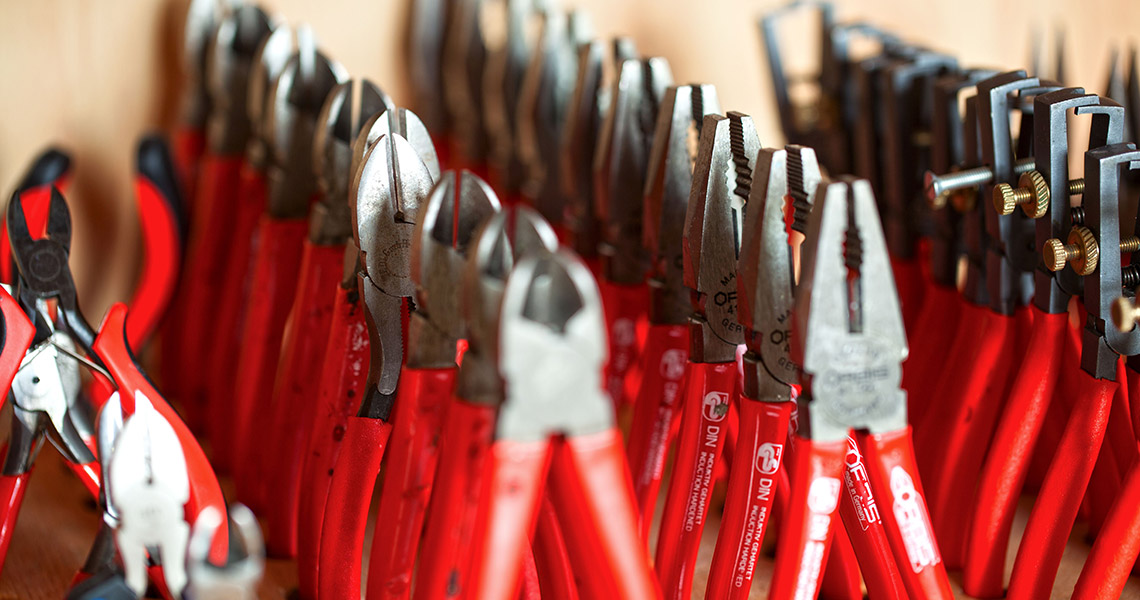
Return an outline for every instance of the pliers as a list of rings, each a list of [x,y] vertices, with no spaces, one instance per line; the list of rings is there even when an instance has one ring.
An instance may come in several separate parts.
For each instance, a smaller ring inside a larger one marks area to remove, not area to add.
[[[1137,60],[1140,54],[1134,45],[1129,50],[1128,66],[1121,66],[1118,52],[1114,47],[1110,59],[1109,74],[1104,95],[1116,101],[1124,107],[1127,120],[1125,134],[1125,141],[1134,143],[1140,139],[1140,67]]]
[[[485,472],[483,466],[492,443],[497,411],[505,396],[505,386],[500,374],[498,314],[507,277],[521,256],[543,250],[552,251],[558,247],[558,240],[551,226],[534,210],[525,206],[517,206],[491,216],[471,241],[467,260],[460,279],[462,304],[468,347],[457,375],[455,394],[446,411],[440,444],[438,463],[414,591],[416,600],[463,597],[471,590],[471,565],[476,550],[470,542],[475,531]]]
[[[507,393],[494,428],[494,441],[485,458],[483,493],[474,537],[470,597],[505,600],[516,597],[527,538],[538,516],[544,488],[549,484],[549,498],[564,527],[566,547],[584,598],[660,598],[637,525],[637,510],[610,399],[606,398],[600,376],[605,354],[604,325],[600,298],[588,268],[568,250],[539,252],[525,256],[515,265],[506,285],[498,321],[500,367]]]
[[[406,358],[400,383],[386,469],[374,531],[368,580],[368,599],[410,598],[412,577],[439,454],[444,415],[453,393],[457,367],[457,342],[465,333],[458,282],[476,229],[500,209],[499,200],[488,184],[470,171],[444,173],[421,208],[411,246],[411,276],[415,284],[415,311],[409,315]]]
[[[1035,272],[1032,333],[987,455],[978,485],[978,495],[965,555],[964,588],[973,596],[998,597],[1002,594],[1005,551],[1017,502],[1028,473],[1030,460],[1056,388],[1061,365],[1062,348],[1068,334],[1069,298],[1082,293],[1081,275],[1070,269],[1053,270],[1047,263],[1040,262]],[[996,186],[993,193],[995,206],[1001,210],[1018,210],[1038,219],[1035,246],[1047,251],[1051,239],[1066,238],[1071,228],[1083,221],[1082,211],[1070,209],[1069,155],[1068,124],[1070,110],[1077,115],[1091,115],[1092,130],[1089,149],[1122,142],[1125,120],[1124,109],[1111,100],[1087,93],[1081,88],[1066,88],[1034,97],[1034,150],[1036,169],[1021,175],[1017,189],[1007,184]],[[1016,193],[1026,196],[1020,205],[1005,201]]]
[[[216,285],[228,292],[218,296],[214,305],[210,334],[213,342],[208,363],[206,387],[207,435],[214,440],[231,440],[234,436],[234,408],[230,399],[236,378],[250,288],[250,279],[259,242],[259,222],[266,209],[268,192],[267,173],[269,165],[268,142],[270,90],[288,61],[295,54],[294,31],[285,25],[278,25],[263,38],[252,62],[247,94],[251,130],[239,176],[239,201],[229,211],[231,234],[226,243],[231,260],[226,261]],[[222,468],[231,470],[235,450],[230,443],[217,443],[214,452],[215,462]],[[298,28],[297,37],[306,35],[303,25]]]
[[[403,345],[406,299],[415,292],[410,273],[410,246],[421,208],[436,181],[415,147],[395,131],[379,139],[367,153],[349,191],[353,221],[353,232],[360,254],[362,269],[358,275],[358,286],[364,302],[371,354],[367,383],[357,416],[348,418],[329,489],[322,526],[318,579],[318,598],[349,598],[360,590],[360,570],[368,510],[375,481],[387,446],[402,364],[405,357]]]
[[[672,84],[672,74],[665,59],[627,60],[621,61],[611,88],[610,108],[602,127],[594,157],[594,182],[597,215],[602,227],[600,253],[601,288],[606,317],[609,361],[606,367],[606,388],[619,407],[629,403],[624,388],[626,376],[636,363],[639,352],[636,325],[647,311],[646,284],[647,257],[643,244],[643,197],[657,116],[667,87]]]
[[[577,46],[577,77],[568,105],[559,158],[562,175],[561,190],[565,199],[565,208],[562,216],[565,226],[566,243],[597,273],[598,265],[598,245],[600,241],[600,223],[597,217],[593,173],[593,160],[602,123],[608,110],[608,92],[603,83],[603,67],[605,44],[599,40],[592,40]]]
[[[521,122],[519,109],[525,75],[535,53],[535,40],[528,37],[528,23],[546,12],[535,0],[505,0],[505,41],[488,52],[482,75],[481,93],[486,95],[483,101],[485,125],[490,144],[488,157],[491,169],[491,182],[495,188],[503,191],[507,205],[515,202],[525,179],[525,166],[520,155],[519,126]],[[481,19],[483,0],[467,0],[472,14],[469,18]],[[469,32],[482,34],[479,28]]]
[[[273,411],[264,438],[264,447],[277,449],[265,455],[258,469],[262,486],[260,497],[266,501],[267,547],[270,555],[294,557],[297,552],[297,508],[301,491],[301,474],[308,437],[316,406],[310,400],[318,393],[325,344],[312,342],[328,338],[337,287],[342,277],[346,242],[351,236],[351,219],[348,200],[352,146],[363,124],[391,107],[391,100],[370,81],[340,83],[328,94],[317,120],[318,126],[314,138],[314,170],[318,180],[319,198],[311,210],[308,233],[304,242],[294,298],[285,322],[272,396]]]
[[[488,94],[484,95],[484,76],[492,54],[482,32],[483,20],[482,0],[453,0],[449,15],[448,33],[444,40],[442,64],[444,85],[442,98],[451,129],[449,138],[445,144],[450,166],[471,169],[486,179],[488,171],[487,162],[491,144],[490,132],[486,121]]]
[[[730,111],[727,117],[709,113],[697,122],[680,105],[681,122],[698,129],[700,138],[692,175],[692,184],[683,226],[683,281],[691,293],[690,348],[679,435],[672,478],[667,493],[654,566],[666,598],[688,598],[691,594],[692,576],[705,519],[711,499],[714,476],[727,437],[729,412],[737,394],[736,349],[745,339],[737,314],[737,265],[753,168],[761,146],[751,116]],[[671,95],[688,97],[693,115],[704,112],[705,87],[671,88],[664,106],[673,104]],[[664,133],[656,137],[664,143]]]
[[[952,598],[952,594],[924,502],[906,418],[905,393],[899,387],[902,363],[907,353],[905,334],[873,193],[865,180],[845,178],[823,184],[818,190],[805,241],[800,282],[795,295],[792,336],[792,357],[804,368],[804,388],[800,404],[790,511],[779,541],[775,574],[770,586],[770,598],[815,598],[833,532],[833,516],[839,504],[848,435],[852,431],[867,465],[870,482],[880,506],[889,507],[883,518],[890,545],[910,598]]]
[[[266,210],[261,217],[256,234],[258,242],[249,277],[250,292],[242,325],[242,351],[238,354],[237,373],[231,393],[235,409],[235,464],[238,492],[255,511],[270,504],[272,499],[260,497],[264,488],[256,485],[262,479],[257,469],[270,461],[275,449],[269,448],[265,428],[254,425],[255,415],[272,414],[272,391],[287,317],[293,303],[297,274],[300,270],[304,240],[309,228],[308,213],[318,194],[313,165],[313,136],[318,126],[317,119],[325,100],[334,87],[348,79],[343,67],[317,50],[311,36],[299,35],[297,53],[291,57],[269,91],[267,105],[268,192]]]
[[[566,208],[563,180],[566,176],[561,159],[563,139],[578,70],[578,47],[591,38],[591,27],[585,11],[573,11],[568,14],[557,8],[552,8],[542,13],[542,30],[535,44],[533,56],[524,77],[515,117],[517,121],[517,154],[524,168],[521,189],[524,199],[538,210],[565,240],[566,234],[564,220]]]
[[[33,231],[42,232],[46,221],[52,186],[65,193],[71,182],[71,158],[69,154],[53,146],[39,154],[25,172],[16,188],[25,203],[30,227]],[[0,222],[0,281],[8,285],[13,284],[16,269],[12,259],[11,248],[8,239],[6,222]]]
[[[174,135],[174,156],[178,170],[177,178],[181,183],[186,198],[192,199],[196,198],[195,190],[197,185],[199,164],[205,150],[207,121],[213,106],[207,83],[207,76],[210,46],[216,34],[224,12],[223,4],[217,0],[191,0],[186,11],[182,52],[183,84],[179,122]]]
[[[329,490],[337,466],[346,428],[359,407],[366,388],[371,362],[369,335],[358,276],[362,271],[361,252],[357,245],[358,227],[353,225],[353,238],[346,241],[342,279],[333,302],[333,313],[327,335],[316,405],[311,409],[312,421],[304,442],[306,450],[302,464],[300,504],[297,511],[299,581],[304,597],[317,596],[322,531]],[[353,184],[365,159],[381,139],[394,134],[400,136],[411,145],[433,181],[438,177],[439,167],[430,136],[426,128],[413,112],[400,108],[393,108],[370,117],[362,124],[352,144],[350,158],[337,177],[342,179],[351,212],[354,198]],[[365,227],[376,228],[378,224],[365,222]]]
[[[265,550],[260,528],[254,515],[246,506],[238,504],[229,508],[229,521],[240,537],[242,558],[228,561],[219,567],[210,560],[209,551],[215,537],[222,527],[229,527],[224,515],[211,508],[202,511],[194,522],[187,551],[187,571],[189,583],[185,593],[188,600],[254,600],[257,596],[257,585],[263,575],[265,566]]]
[[[739,321],[744,328],[748,350],[743,357],[744,377],[740,393],[740,430],[734,457],[756,457],[755,461],[741,459],[732,463],[721,524],[711,564],[706,595],[710,598],[747,598],[753,578],[755,562],[771,512],[785,450],[790,418],[795,411],[793,389],[799,386],[799,367],[790,356],[791,313],[795,286],[793,248],[802,240],[821,175],[813,149],[793,145],[783,149],[762,149],[758,154],[751,181],[739,179],[735,183],[751,190],[745,217],[737,282]],[[793,230],[801,235],[789,235],[786,219],[786,197],[792,197]]]
[[[1081,333],[1081,365],[1079,401],[1074,404],[1052,462],[1041,486],[1015,560],[1008,598],[1034,598],[1050,593],[1064,547],[1064,540],[1068,538],[1105,437],[1111,404],[1119,386],[1117,365],[1120,357],[1140,354],[1140,330],[1134,328],[1125,333],[1110,325],[1112,304],[1125,288],[1132,288],[1140,279],[1136,264],[1123,265],[1123,256],[1136,246],[1124,244],[1138,233],[1136,221],[1127,222],[1122,192],[1126,187],[1124,169],[1136,169],[1140,155],[1133,144],[1110,144],[1085,152],[1084,223],[1072,229],[1073,254],[1067,262],[1079,273],[1085,272],[1084,303],[1088,319]],[[1107,543],[1120,540],[1126,529],[1102,531]],[[1092,562],[1103,566],[1104,553],[1101,549]],[[1105,105],[1114,106],[1114,102],[1104,99]],[[1121,128],[1123,120],[1117,119],[1115,125]],[[1122,132],[1118,129],[1113,136],[1119,138]],[[1094,583],[1086,578],[1085,586]]]

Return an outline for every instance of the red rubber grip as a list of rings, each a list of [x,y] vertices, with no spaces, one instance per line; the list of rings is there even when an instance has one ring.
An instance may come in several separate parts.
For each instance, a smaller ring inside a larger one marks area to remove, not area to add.
[[[666,456],[673,440],[680,410],[680,399],[688,357],[688,327],[684,325],[652,325],[648,330],[644,352],[641,385],[634,409],[627,446],[627,454],[633,478],[634,492],[639,508],[642,539],[648,542],[650,529],[665,468]]]
[[[4,390],[3,396],[0,400],[0,406],[5,402],[13,380],[35,336],[35,328],[21,308],[18,302],[4,289],[0,287],[0,316],[3,320],[3,326],[0,330],[3,345],[0,349],[0,389]]]
[[[1074,600],[1096,600],[1120,598],[1131,571],[1140,553],[1140,466],[1134,465],[1127,476],[1099,535],[1092,547],[1072,594]]]
[[[267,202],[267,186],[264,174],[247,164],[241,168],[240,180],[241,200],[232,207],[232,221],[233,231],[229,244],[229,253],[232,258],[224,267],[218,289],[226,291],[215,297],[215,312],[209,325],[215,344],[208,359],[209,368],[205,376],[207,380],[208,432],[214,442],[215,458],[221,468],[232,471],[234,454],[233,444],[235,415],[232,398],[242,346],[242,337],[251,289],[251,279],[257,255],[259,224]]]
[[[285,323],[293,302],[303,245],[308,226],[304,220],[277,220],[265,215],[259,226],[259,246],[250,284],[251,288],[242,337],[242,349],[239,356],[233,399],[236,416],[233,442],[235,449],[235,478],[239,495],[255,511],[269,506],[266,499],[260,496],[257,482],[271,463],[276,460],[279,448],[270,448],[267,428],[256,424],[275,411],[269,394],[276,374]]]
[[[474,551],[472,544],[483,486],[484,464],[491,444],[495,423],[496,407],[454,399],[447,410],[439,454],[439,459],[414,591],[415,600],[433,600],[458,597],[466,592],[470,577],[469,564]]]
[[[416,558],[437,463],[443,416],[452,395],[456,369],[405,369],[398,388],[390,453],[385,468],[385,476],[376,517],[367,582],[367,598],[395,600],[409,598]]]
[[[184,193],[184,197],[188,199],[195,199],[196,188],[199,176],[199,166],[205,150],[206,138],[204,129],[183,126],[176,129],[173,136],[172,152],[175,164]]]
[[[487,600],[513,600],[519,588],[524,553],[535,524],[553,448],[549,440],[526,442],[499,440],[492,445],[488,453],[483,482],[483,490],[478,512],[476,532],[470,543],[473,549],[470,593],[465,596]]]
[[[624,455],[621,434],[616,428],[598,433],[567,437],[555,450],[550,480],[551,490],[550,497],[560,518],[567,524],[565,531],[566,547],[579,578],[579,587],[583,598],[660,598],[660,592],[638,529],[638,509],[634,501],[628,467]]]
[[[819,592],[821,571],[826,563],[842,486],[841,480],[846,452],[846,440],[816,442],[796,436],[793,475],[791,482],[788,509],[778,543],[775,567],[769,590],[769,600],[782,600],[815,599]]]
[[[301,475],[310,425],[315,420],[316,408],[312,400],[319,393],[323,360],[328,337],[338,284],[343,274],[344,246],[315,246],[306,240],[303,247],[300,275],[291,309],[285,325],[273,394],[269,426],[266,431],[266,446],[273,449],[274,460],[267,462],[258,483],[263,486],[259,495],[266,499],[272,498],[264,514],[267,524],[266,548],[274,556],[295,557],[297,550],[297,515],[301,485]]]
[[[872,483],[888,513],[883,523],[902,579],[911,598],[946,599],[950,600],[954,598],[926,506],[913,448],[910,428],[906,427],[897,431],[879,434],[857,433],[857,440],[866,457]]]
[[[30,471],[17,475],[0,475],[0,572],[2,572],[15,528],[21,506],[26,492],[29,479],[32,471]]]
[[[622,285],[602,280],[600,288],[606,319],[609,359],[605,368],[605,386],[618,409],[634,401],[626,395],[626,379],[637,364],[640,351],[640,345],[637,333],[637,325],[640,319],[647,311],[648,295],[647,288],[643,285]]]
[[[1015,561],[1008,594],[1009,599],[1031,599],[1049,597],[1065,545],[1069,537],[1104,437],[1112,399],[1118,385],[1115,381],[1096,379],[1081,370],[1079,377],[1080,392],[1056,452],[1057,459],[1051,464],[1029,518]]]
[[[946,359],[946,351],[952,344],[958,329],[963,301],[956,289],[931,284],[912,331],[921,332],[923,343],[914,345],[903,369],[902,388],[908,391],[908,414],[911,423],[921,423],[934,395],[935,387]]]
[[[304,460],[300,501],[298,509],[298,582],[302,598],[316,598],[318,583],[320,541],[329,488],[348,420],[357,410],[365,387],[370,358],[368,333],[362,309],[356,295],[343,288],[338,288],[334,302],[334,310],[322,366],[314,420],[310,428]]]
[[[182,294],[185,308],[181,330],[177,337],[181,340],[179,373],[170,384],[188,412],[188,417],[196,431],[207,417],[206,408],[207,378],[201,375],[206,372],[213,342],[210,338],[213,331],[204,324],[211,323],[214,315],[215,298],[219,296],[218,285],[229,261],[228,248],[233,236],[230,209],[238,204],[239,178],[242,162],[240,157],[218,157],[207,153],[201,164],[196,203],[192,209],[193,222],[185,266],[185,278]],[[217,446],[221,440],[214,440]]]
[[[892,257],[890,261],[898,294],[904,326],[908,332],[913,332],[919,314],[925,300],[925,292],[927,288],[923,274],[921,264],[917,258],[903,259]]]
[[[709,598],[748,599],[752,583],[755,565],[770,514],[787,436],[789,417],[795,406],[792,402],[771,403],[744,398],[739,401],[740,429],[735,455],[741,459],[734,462],[731,468],[721,523],[712,559],[705,597]]]
[[[361,586],[361,570],[368,511],[376,479],[378,475],[392,426],[382,420],[354,416],[349,419],[342,448],[339,454],[328,496],[323,522],[319,559],[318,598],[331,599],[359,598]]]
[[[161,416],[166,419],[179,439],[185,457],[190,486],[190,499],[186,506],[187,520],[192,523],[204,508],[213,507],[221,515],[227,515],[226,503],[220,485],[211,465],[197,440],[178,414],[155,389],[134,361],[127,346],[125,334],[127,309],[123,303],[116,303],[110,308],[99,329],[99,333],[93,344],[93,350],[107,368],[120,392],[120,398],[124,419],[134,413],[136,393],[142,392]],[[222,527],[214,536],[211,547],[210,558],[218,564],[223,564],[228,556],[228,531]]]
[[[127,336],[131,349],[137,352],[154,331],[163,317],[173,295],[181,265],[181,256],[179,224],[172,205],[154,183],[142,176],[136,176],[134,184],[144,250],[140,276],[130,303],[130,317],[127,322]]]
[[[655,564],[664,597],[688,599],[691,595],[692,576],[714,482],[713,477],[725,443],[728,413],[737,373],[735,363],[690,363],[678,443],[675,455],[673,472],[667,494],[659,533]]]
[[[1035,308],[1033,332],[994,437],[977,487],[978,493],[964,564],[963,588],[969,595],[989,598],[1000,597],[1004,591],[1003,577],[1007,546],[1016,509],[1028,472],[1032,455],[1056,389],[1061,364],[1062,348],[1068,327],[1068,313],[1048,314]]]
[[[937,511],[941,500],[951,493],[958,461],[957,452],[965,451],[964,444],[973,439],[970,418],[983,404],[996,405],[1002,400],[1000,388],[995,385],[1002,375],[996,369],[1006,348],[1006,341],[1013,319],[975,305],[964,306],[963,326],[947,354],[949,359],[941,375],[936,393],[931,399],[931,406],[924,419],[915,429],[919,432],[917,448],[919,464],[931,488],[930,502],[933,510]]]
[[[849,434],[847,441],[843,481],[844,486],[839,503],[839,513],[851,545],[867,588],[869,597],[886,600],[891,598],[906,599],[908,595],[892,550],[885,527],[883,510],[891,507],[882,507],[873,488],[867,462],[854,439]],[[838,534],[832,545],[831,559],[835,557],[838,544]]]
[[[577,600],[579,596],[573,569],[566,546],[566,539],[549,495],[545,494],[540,508],[532,548],[532,556],[525,555],[523,582],[524,591],[529,585],[537,584],[540,590],[540,596],[552,600]],[[529,561],[534,563],[534,582],[530,582]],[[577,526],[574,522],[571,527]]]

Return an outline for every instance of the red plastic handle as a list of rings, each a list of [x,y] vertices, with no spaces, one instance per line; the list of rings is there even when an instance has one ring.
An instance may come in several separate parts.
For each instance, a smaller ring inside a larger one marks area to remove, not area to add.
[[[178,414],[155,389],[134,361],[127,346],[125,333],[127,309],[123,303],[116,303],[108,311],[93,345],[93,350],[106,366],[119,390],[124,418],[134,413],[136,392],[141,392],[148,398],[158,413],[166,419],[177,435],[185,456],[190,484],[190,498],[186,508],[188,521],[194,521],[200,512],[207,507],[212,507],[222,515],[227,514],[226,503],[220,485],[209,461],[197,440]],[[228,554],[228,533],[223,527],[215,535],[212,543],[210,557],[218,564],[223,564]]]
[[[135,178],[135,192],[144,250],[140,277],[129,305],[131,309],[127,325],[128,342],[133,350],[138,351],[153,332],[164,315],[173,294],[181,266],[181,253],[179,225],[172,203],[155,184],[144,176],[140,175]]]
[[[910,427],[897,431],[878,434],[861,433],[856,436],[870,466],[869,473],[873,485],[887,514],[884,524],[902,579],[911,598],[953,599],[953,595],[927,510],[912,443]]]
[[[264,174],[247,164],[241,168],[240,180],[241,200],[232,207],[233,232],[229,244],[229,254],[234,258],[225,265],[218,289],[226,291],[215,296],[213,321],[204,326],[211,328],[214,343],[208,360],[209,368],[206,374],[207,431],[211,439],[215,441],[215,459],[221,468],[232,470],[235,413],[232,398],[242,346],[242,337],[251,289],[251,279],[257,256],[259,224],[267,203],[267,186]]]
[[[545,494],[541,505],[532,546],[532,557],[524,556],[523,588],[525,592],[529,586],[537,582],[541,595],[549,600],[577,600],[579,596],[575,575],[566,546],[566,539],[549,495]],[[534,582],[530,582],[529,563],[533,557],[534,569]],[[572,523],[571,527],[577,526]]]
[[[1118,384],[1113,381],[1096,379],[1082,370],[1078,375],[1080,390],[1056,453],[1057,458],[1051,464],[1034,505],[1015,560],[1008,595],[1011,600],[1043,598],[1050,595],[1058,567],[1103,441],[1112,400]]]
[[[394,418],[394,429],[391,441],[392,449],[387,461],[384,481],[374,531],[367,588],[368,600],[409,598],[416,557],[436,468],[444,412],[451,398],[456,374],[455,369],[405,369],[400,380]]]
[[[349,419],[342,448],[338,456],[324,516],[320,546],[318,584],[318,598],[337,599],[358,598],[361,587],[361,569],[368,512],[375,483],[391,431],[391,425],[381,420],[354,416]]]
[[[1000,597],[1004,591],[1003,575],[1006,552],[1014,515],[1029,469],[1031,458],[1056,388],[1061,364],[1062,347],[1068,327],[1068,313],[1048,314],[1035,308],[1033,332],[994,437],[977,487],[978,496],[965,557],[963,587],[967,594],[980,597]]]
[[[648,297],[647,288],[643,285],[622,285],[602,280],[600,287],[601,295],[605,312],[609,350],[609,359],[605,369],[605,386],[615,404],[619,408],[634,401],[626,395],[626,378],[637,364],[640,348],[640,343],[637,333],[637,324],[647,311]]]
[[[664,471],[667,453],[677,429],[681,393],[688,360],[688,327],[684,325],[651,325],[648,331],[643,356],[641,385],[634,409],[627,447],[627,454],[633,479],[634,492],[639,508],[642,539],[647,542]]]
[[[3,398],[0,398],[0,406],[6,399],[12,382],[35,336],[35,328],[21,308],[18,302],[4,289],[0,287],[0,316],[3,320],[3,326],[0,332],[2,336],[2,347],[0,347],[0,389],[3,393]]]
[[[366,383],[369,360],[369,341],[367,328],[359,301],[344,288],[338,288],[334,302],[334,310],[319,380],[320,390],[318,394],[314,419],[309,431],[304,460],[301,493],[298,510],[298,582],[302,597],[313,598],[318,592],[319,555],[324,513],[334,470],[348,421],[358,408]]]
[[[655,565],[665,598],[687,598],[691,596],[692,575],[714,483],[714,476],[727,435],[727,421],[737,374],[735,363],[691,363],[689,372],[672,477],[667,493],[659,534]]]
[[[206,135],[203,129],[188,127],[179,127],[174,132],[172,149],[174,160],[184,191],[184,197],[194,200],[199,173],[199,164],[205,150]]]
[[[946,358],[945,350],[951,346],[958,329],[962,306],[964,302],[956,289],[932,284],[927,292],[913,331],[922,333],[923,343],[914,345],[903,369],[902,388],[908,391],[908,414],[911,423],[921,423],[928,408]]]
[[[790,415],[796,406],[791,402],[772,403],[742,398],[739,403],[740,417],[740,429],[735,455],[738,459],[732,464],[722,519],[709,574],[706,598],[746,599],[750,591],[756,562],[773,503],[782,460]]]
[[[0,475],[0,573],[2,571],[14,531],[20,510],[32,470],[18,475]]]
[[[1072,596],[1075,600],[1096,600],[1120,598],[1131,571],[1140,553],[1140,465],[1134,465],[1127,476],[1099,535],[1095,541],[1075,586]]]
[[[892,598],[907,599],[908,595],[887,536],[882,505],[876,497],[866,461],[855,440],[848,435],[844,475],[844,490],[841,494],[839,513],[867,588],[869,597],[888,599]],[[835,557],[838,546],[838,534],[832,546],[831,558]]]
[[[334,303],[339,282],[343,274],[344,246],[317,246],[305,240],[300,274],[291,310],[286,320],[273,393],[270,423],[265,436],[267,446],[274,449],[275,459],[265,464],[259,484],[263,486],[259,497],[274,500],[267,504],[264,515],[267,521],[266,547],[272,555],[294,557],[297,551],[297,514],[301,489],[301,475],[310,425],[315,418],[316,408],[312,400],[319,392],[320,378],[326,344],[318,342],[328,339]]]
[[[613,429],[599,433],[568,437],[556,448],[550,480],[552,503],[565,524],[566,547],[579,578],[580,592],[584,598],[660,598],[660,592],[638,531],[638,510],[634,500],[620,432]]]
[[[769,600],[783,600],[814,599],[818,595],[822,570],[827,559],[835,522],[835,514],[839,503],[846,450],[846,440],[816,442],[796,436],[793,474],[788,510],[778,543],[775,568],[769,591]]]
[[[257,425],[258,421],[275,412],[270,395],[277,369],[285,323],[293,302],[307,225],[304,220],[279,220],[266,216],[260,222],[258,235],[260,242],[250,284],[251,288],[243,331],[233,398],[236,417],[233,442],[235,449],[235,472],[239,495],[255,511],[269,506],[270,500],[261,496],[262,488],[257,485],[262,475],[277,458],[279,448],[269,447],[268,428]]]
[[[892,257],[890,261],[898,294],[904,326],[908,332],[915,331],[914,327],[925,300],[926,286],[920,261],[914,257],[907,259]]]
[[[476,528],[483,485],[484,465],[492,441],[496,412],[495,407],[453,399],[447,411],[439,453],[439,458],[414,591],[415,600],[432,600],[458,597],[466,592],[470,576],[469,568],[474,546],[470,542]]]
[[[513,600],[519,588],[524,553],[534,527],[551,458],[552,443],[548,440],[525,442],[499,440],[492,445],[488,454],[475,536],[470,540],[473,551],[472,560],[470,597],[486,600]]]
[[[212,322],[219,281],[229,261],[228,250],[233,233],[230,212],[238,203],[239,178],[242,162],[241,157],[221,157],[206,153],[201,163],[196,201],[191,212],[193,227],[190,233],[182,292],[185,310],[182,316],[182,328],[177,336],[180,341],[178,375],[170,384],[189,411],[189,416],[196,430],[200,421],[205,419],[206,378],[201,375],[207,371],[208,358],[211,354],[211,328],[203,325]]]

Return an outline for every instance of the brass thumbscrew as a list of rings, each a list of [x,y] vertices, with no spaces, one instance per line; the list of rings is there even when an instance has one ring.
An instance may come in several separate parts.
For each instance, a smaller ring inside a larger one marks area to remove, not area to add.
[[[1070,263],[1075,271],[1082,276],[1091,274],[1097,267],[1100,255],[1100,249],[1094,234],[1088,228],[1081,226],[1074,226],[1070,233],[1065,244],[1055,237],[1046,241],[1042,251],[1046,267],[1055,272],[1062,270],[1066,263]],[[1140,247],[1140,238],[1132,236],[1121,240],[1119,249],[1121,253],[1136,252]]]
[[[1004,183],[994,186],[992,200],[996,211],[1001,215],[1011,215],[1017,206],[1021,206],[1024,213],[1031,218],[1036,219],[1043,217],[1048,210],[1051,197],[1048,185],[1041,173],[1035,170],[1031,170],[1021,175],[1017,187]],[[1070,196],[1083,194],[1084,188],[1084,178],[1069,180],[1067,190]]]

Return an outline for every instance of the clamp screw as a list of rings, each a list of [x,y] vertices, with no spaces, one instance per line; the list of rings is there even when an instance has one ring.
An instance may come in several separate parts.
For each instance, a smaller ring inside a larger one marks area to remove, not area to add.
[[[1056,272],[1064,268],[1066,262],[1071,263],[1075,271],[1082,276],[1091,274],[1096,269],[1099,259],[1099,246],[1093,233],[1088,228],[1077,226],[1072,229],[1068,237],[1067,244],[1062,243],[1059,239],[1053,238],[1046,241],[1043,250],[1044,262],[1049,270]]]
[[[1050,200],[1049,188],[1042,175],[1035,169],[1021,175],[1019,179],[1019,187],[1015,188],[1008,184],[1000,184],[993,189],[993,201],[995,208],[1000,215],[1010,215],[1016,206],[1020,205],[1027,216],[1036,219],[1044,216],[1048,208]],[[1084,178],[1070,180],[1067,185],[1067,191],[1070,196],[1083,194],[1084,188]]]
[[[1120,331],[1125,332],[1131,331],[1137,322],[1140,321],[1140,307],[1126,297],[1123,296],[1118,298],[1113,302],[1111,310],[1113,323]]]
[[[987,183],[993,179],[993,171],[987,165],[940,175],[928,170],[924,177],[924,187],[929,205],[935,210],[945,207],[951,193],[957,190]],[[1014,174],[1023,174],[1035,168],[1034,158],[1019,159],[1014,165]]]

